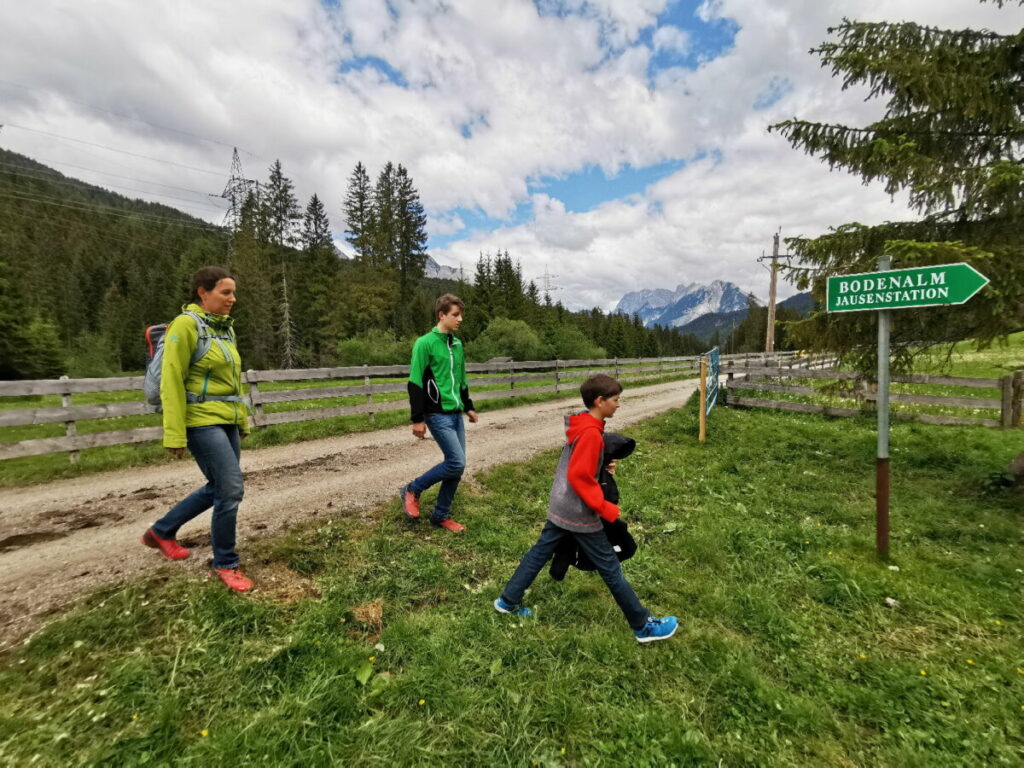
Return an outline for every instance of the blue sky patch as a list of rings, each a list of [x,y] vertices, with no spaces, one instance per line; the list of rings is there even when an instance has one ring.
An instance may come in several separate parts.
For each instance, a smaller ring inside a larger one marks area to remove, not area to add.
[[[562,177],[547,176],[530,182],[529,191],[544,193],[563,202],[567,211],[578,213],[590,210],[602,203],[644,192],[647,187],[681,169],[686,163],[682,160],[671,160],[652,165],[636,168],[626,164],[610,179],[599,166],[590,165],[581,170]]]
[[[360,56],[342,62],[338,68],[338,72],[342,74],[352,71],[361,71],[368,68],[374,69],[383,75],[392,83],[404,88],[408,88],[408,82],[403,74],[384,59],[376,56]]]
[[[466,228],[458,232],[446,235],[431,235],[428,224],[428,250],[437,250],[442,249],[454,242],[465,239],[475,233],[484,232],[489,232],[502,228],[519,226],[532,219],[533,215],[532,205],[525,202],[517,205],[509,217],[505,218],[490,217],[480,209],[456,208],[445,212],[444,216],[449,217],[459,216]],[[501,243],[495,242],[493,248],[501,247]],[[468,269],[471,265],[464,265]]]
[[[768,85],[757,97],[753,105],[755,109],[760,110],[766,109],[776,103],[782,98],[793,90],[793,83],[787,78],[777,76],[772,78]]]

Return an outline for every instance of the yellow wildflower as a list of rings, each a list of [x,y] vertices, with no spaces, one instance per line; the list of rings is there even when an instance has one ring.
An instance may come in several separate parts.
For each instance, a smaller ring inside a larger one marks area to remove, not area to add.
[[[950,706],[950,702],[946,701],[943,701],[939,703],[944,707],[948,707]]]
[[[922,676],[926,676],[927,674],[926,670],[922,669],[918,673]]]
[[[423,706],[426,704],[425,699],[420,699],[418,703],[418,705],[422,707]]]
[[[208,736],[209,732],[206,728],[200,731],[200,733],[201,737],[205,737],[204,738]]]
[[[367,658],[369,662],[374,662],[376,657],[375,656],[371,656]]]
[[[969,665],[974,665],[975,663],[976,662],[972,659],[966,659],[966,663]]]
[[[1001,620],[995,620],[994,622],[996,626],[1001,626],[1002,624]]]

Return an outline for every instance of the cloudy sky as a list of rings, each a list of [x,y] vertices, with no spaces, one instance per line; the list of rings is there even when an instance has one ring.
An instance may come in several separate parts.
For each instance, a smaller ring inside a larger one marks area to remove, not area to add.
[[[625,291],[727,279],[765,298],[768,272],[754,260],[771,247],[772,234],[813,236],[846,221],[876,222],[906,216],[904,203],[793,150],[766,126],[788,117],[861,123],[880,114],[861,92],[844,92],[807,50],[827,39],[827,27],[842,20],[908,20],[930,25],[1014,31],[1024,25],[1023,11],[962,0],[282,0],[6,0],[0,6],[0,144],[65,172],[130,196],[160,201],[219,223],[225,204],[215,196],[227,181],[232,147],[238,146],[246,176],[260,179],[279,157],[303,204],[314,191],[325,201],[339,242],[343,237],[342,201],[354,164],[362,160],[373,177],[388,159],[408,167],[429,215],[430,252],[437,261],[471,270],[479,254],[507,249],[532,279],[548,273],[566,305],[612,307]]]

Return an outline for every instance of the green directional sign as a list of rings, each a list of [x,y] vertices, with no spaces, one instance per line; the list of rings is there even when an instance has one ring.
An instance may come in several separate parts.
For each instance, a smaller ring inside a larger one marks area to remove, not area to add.
[[[827,278],[827,312],[837,312],[893,309],[964,304],[990,281],[966,262],[943,265],[848,275]]]

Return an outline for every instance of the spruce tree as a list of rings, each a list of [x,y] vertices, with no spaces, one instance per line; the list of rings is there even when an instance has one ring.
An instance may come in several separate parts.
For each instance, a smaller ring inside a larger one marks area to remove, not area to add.
[[[280,160],[276,160],[271,167],[268,183],[264,189],[260,200],[266,227],[266,238],[272,249],[278,272],[277,283],[277,304],[278,316],[277,331],[279,352],[278,361],[285,368],[293,368],[295,351],[299,347],[292,307],[294,299],[289,289],[288,273],[292,255],[291,249],[298,243],[298,225],[301,215],[293,184],[283,173]]]
[[[1024,173],[1021,156],[1024,127],[1024,29],[1008,36],[982,30],[943,30],[910,23],[865,23],[846,20],[828,31],[833,38],[814,51],[842,82],[841,88],[867,85],[870,98],[886,100],[884,117],[866,126],[850,126],[794,119],[772,126],[795,147],[822,158],[832,168],[847,169],[867,182],[880,180],[890,194],[904,192],[921,219],[870,226],[847,223],[820,237],[788,239],[789,247],[800,257],[804,267],[791,274],[802,288],[810,284],[817,299],[822,300],[828,275],[875,271],[878,255],[891,254],[894,268],[968,261],[992,282],[966,305],[895,312],[892,336],[895,368],[908,367],[916,350],[928,343],[973,338],[982,346],[1024,326]],[[868,372],[874,368],[875,313],[858,312],[839,315],[815,314],[792,329],[800,345],[815,350],[837,352]]]
[[[399,215],[399,206],[396,167],[389,161],[379,174],[373,191],[369,238],[370,252],[370,262],[373,266],[397,269],[397,247]]]
[[[373,203],[369,177],[362,163],[358,161],[349,180],[347,193],[343,206],[343,213],[346,224],[346,240],[352,245],[356,259],[364,260],[369,257],[371,234],[372,207]]]
[[[301,289],[297,294],[297,323],[300,327],[300,334],[308,346],[309,357],[313,365],[321,365],[327,363],[337,340],[332,332],[329,320],[336,302],[334,292],[337,288],[339,269],[338,257],[325,208],[318,196],[314,193],[305,210],[301,239],[304,268],[301,275]]]
[[[423,276],[427,257],[426,246],[427,240],[425,212],[418,193],[406,169],[399,163],[395,175],[396,217],[395,252],[399,289],[399,305],[404,311],[399,318],[398,328],[403,332],[415,329],[414,316],[415,305],[414,298],[415,290]]]

